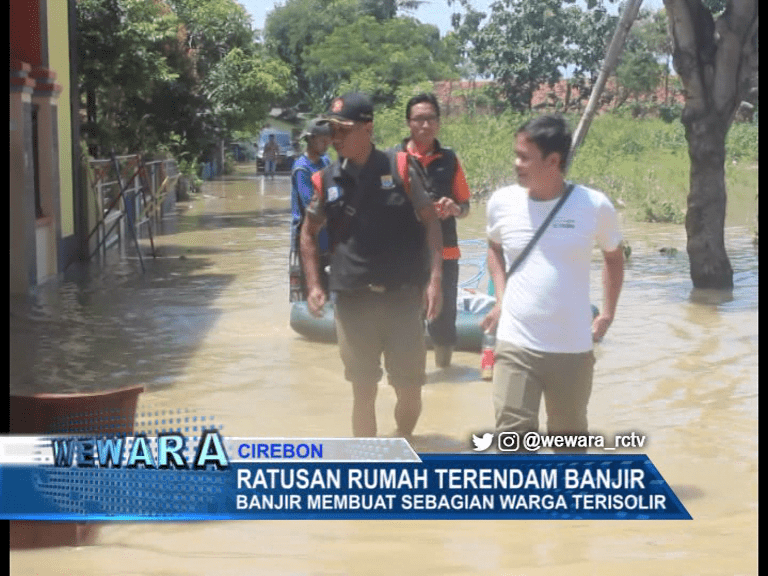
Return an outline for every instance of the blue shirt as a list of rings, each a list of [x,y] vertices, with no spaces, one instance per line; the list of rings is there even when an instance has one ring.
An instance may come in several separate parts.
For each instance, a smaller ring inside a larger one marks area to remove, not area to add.
[[[307,206],[312,198],[313,190],[311,179],[312,174],[330,165],[330,160],[327,155],[321,156],[317,163],[312,163],[305,152],[294,163],[291,176],[292,186],[291,196],[292,206],[292,224],[291,249],[298,250],[298,228]],[[320,253],[328,252],[329,248],[327,229],[324,227],[320,232],[318,238],[318,246]]]

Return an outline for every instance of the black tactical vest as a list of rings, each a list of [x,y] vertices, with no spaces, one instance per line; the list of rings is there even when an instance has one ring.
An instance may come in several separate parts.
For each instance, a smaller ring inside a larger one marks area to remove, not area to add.
[[[427,187],[433,200],[438,200],[442,197],[451,197],[454,178],[457,165],[457,159],[453,150],[441,147],[436,139],[435,148],[440,155],[430,162],[426,168],[426,173],[428,177]],[[457,227],[456,218],[452,216],[441,221],[443,241],[443,247],[456,247],[458,243]],[[406,151],[407,138],[398,146],[398,150]]]
[[[397,169],[395,152],[385,153],[374,148],[356,180],[343,170],[337,161],[323,171],[322,182],[328,228],[332,249],[330,291],[353,291],[367,288],[371,285],[382,286],[392,290],[407,286],[425,286],[429,278],[429,251],[424,227],[418,220]]]

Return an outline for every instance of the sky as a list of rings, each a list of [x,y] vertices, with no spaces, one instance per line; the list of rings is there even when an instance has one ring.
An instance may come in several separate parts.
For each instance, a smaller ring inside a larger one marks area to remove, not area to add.
[[[449,7],[446,0],[430,0],[426,3],[421,5],[413,14],[420,22],[436,25],[443,37],[451,28],[451,16],[454,11],[458,11],[456,5]],[[277,5],[283,5],[285,0],[237,0],[252,17],[252,26],[256,29],[263,29],[267,14]],[[663,0],[644,0],[642,8],[657,10],[663,7]],[[489,6],[496,0],[471,0],[476,9],[487,12]],[[608,3],[609,11],[612,5],[615,9],[616,3],[612,4]]]
[[[421,5],[412,15],[423,23],[433,24],[437,26],[442,36],[451,30],[451,15],[456,7],[449,7],[446,0],[430,0],[429,3]],[[267,14],[278,4],[283,5],[285,0],[237,0],[252,17],[252,26],[256,29],[263,29]],[[494,0],[473,0],[473,4],[479,9],[487,8]]]

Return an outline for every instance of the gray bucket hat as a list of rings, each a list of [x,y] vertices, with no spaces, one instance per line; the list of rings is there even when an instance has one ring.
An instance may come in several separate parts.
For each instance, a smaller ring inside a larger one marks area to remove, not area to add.
[[[327,122],[322,118],[318,117],[311,120],[304,129],[299,138],[301,139],[305,139],[311,136],[331,136],[331,129]]]

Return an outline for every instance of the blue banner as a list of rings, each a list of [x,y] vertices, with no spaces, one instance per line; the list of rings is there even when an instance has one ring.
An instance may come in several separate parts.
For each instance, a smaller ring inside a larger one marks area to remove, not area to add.
[[[0,458],[0,519],[73,521],[158,520],[162,521],[264,519],[582,519],[671,520],[692,518],[646,455],[631,454],[585,455],[515,454],[415,454],[403,439],[300,440],[296,439],[222,439],[215,432],[190,447],[184,437],[138,438],[117,442],[100,439],[38,439],[25,449],[35,457]]]

